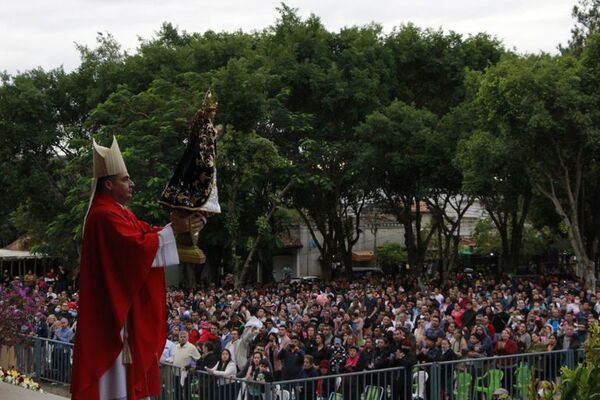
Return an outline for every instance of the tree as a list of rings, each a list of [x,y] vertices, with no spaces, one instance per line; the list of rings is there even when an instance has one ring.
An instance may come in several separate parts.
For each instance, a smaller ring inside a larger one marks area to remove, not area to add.
[[[379,190],[376,195],[380,203],[403,225],[409,264],[418,271],[422,267],[428,245],[435,231],[435,225],[425,234],[422,225],[422,204],[430,193],[429,170],[436,146],[434,131],[437,121],[436,115],[424,110],[420,110],[399,101],[395,101],[381,112],[376,112],[368,116],[365,122],[357,128],[357,134],[362,146],[359,162],[363,171],[372,185]]]
[[[584,64],[586,68],[582,70],[575,59],[569,56],[555,57],[545,56],[532,56],[520,59],[506,59],[486,72],[479,94],[480,104],[490,126],[500,133],[510,148],[518,155],[518,149],[536,149],[523,154],[527,174],[536,189],[550,200],[568,230],[570,242],[577,260],[579,276],[585,279],[586,288],[595,288],[595,268],[590,251],[593,247],[585,235],[584,225],[587,218],[583,205],[588,200],[585,189],[590,165],[594,164],[598,153],[597,98],[590,86],[596,87],[598,81],[594,79],[594,71],[598,63],[596,55],[597,41],[584,50],[586,54]]]
[[[384,271],[392,271],[398,268],[399,264],[407,261],[407,257],[406,250],[398,243],[388,242],[376,248],[376,255],[377,261],[382,267]]]
[[[222,259],[232,267],[231,271],[239,275],[238,283],[245,284],[250,276],[252,258],[257,250],[258,244],[272,226],[268,210],[276,206],[279,200],[271,198],[276,192],[288,163],[279,154],[275,145],[267,139],[259,136],[255,132],[247,133],[230,130],[221,138],[218,162],[220,182],[220,191],[223,195],[220,200],[223,206],[223,213],[221,217],[225,229],[228,234],[226,246],[231,252]],[[241,263],[242,258],[248,259],[245,263]],[[270,260],[263,260],[264,264]]]
[[[571,37],[566,48],[565,48],[560,45],[559,48],[563,53],[572,53],[578,56],[581,54],[586,38],[591,35],[600,32],[600,2],[597,0],[578,0],[578,4],[574,5],[572,11],[572,16],[576,21],[575,25],[571,28]]]
[[[316,16],[301,20],[296,11],[284,5],[280,10],[280,18],[263,44],[270,75],[274,76],[272,91],[273,95],[268,102],[268,117],[259,131],[275,142],[285,157],[291,161],[296,182],[290,192],[290,206],[296,209],[309,229],[320,253],[322,270],[326,276],[330,273],[332,261],[340,257],[349,272],[352,263],[351,259],[352,249],[360,234],[360,216],[367,197],[364,186],[356,177],[355,165],[352,161],[356,151],[352,138],[354,128],[368,112],[378,105],[385,89],[387,69],[383,61],[384,50],[380,40],[381,28],[377,26],[344,29],[337,34],[328,32]]]
[[[13,283],[7,286],[0,284],[0,345],[6,345],[11,346],[22,342],[30,335],[36,334],[35,322],[39,322],[38,318],[44,307],[44,298],[29,288],[22,288],[17,283]]]
[[[46,251],[49,249],[39,245],[48,242],[50,235],[48,228],[56,211],[64,209],[65,194],[69,187],[69,183],[62,172],[72,155],[67,145],[66,133],[72,122],[70,99],[64,92],[64,85],[67,78],[61,69],[47,72],[37,69],[13,77],[5,76],[0,91],[0,130],[2,134],[2,147],[0,151],[0,163],[7,169],[2,179],[5,184],[2,197],[8,201],[0,206],[0,215],[11,222],[18,233],[28,235],[36,246],[33,251]],[[7,226],[8,233],[13,230]],[[50,255],[58,255],[57,251]]]
[[[525,168],[523,156],[518,146],[513,146],[498,132],[477,131],[460,142],[455,161],[463,173],[463,190],[467,193],[478,197],[484,206],[499,233],[501,244],[501,266],[504,271],[515,272],[518,263],[522,245],[523,231],[532,197],[532,189]]]
[[[428,167],[430,192],[425,200],[431,212],[436,226],[438,253],[440,258],[443,278],[448,279],[450,270],[456,266],[459,252],[462,220],[466,213],[473,204],[476,197],[471,193],[463,191],[463,179],[462,171],[453,163],[461,138],[467,136],[472,122],[472,114],[461,104],[442,117],[436,128],[432,142],[435,147],[430,150],[431,159]]]

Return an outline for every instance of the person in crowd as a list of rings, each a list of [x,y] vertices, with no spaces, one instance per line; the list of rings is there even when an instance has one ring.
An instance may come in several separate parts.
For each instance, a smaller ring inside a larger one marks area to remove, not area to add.
[[[322,333],[318,333],[315,337],[315,344],[312,348],[307,351],[313,358],[316,364],[319,364],[323,360],[330,360],[331,356],[330,349],[326,346],[325,341],[325,337]]]
[[[335,392],[337,388],[336,382],[336,378],[327,378],[330,374],[330,364],[328,360],[322,360],[319,364],[319,375],[322,379],[318,380],[316,385],[315,392],[318,397],[326,399],[329,399],[331,393]]]
[[[450,341],[446,338],[442,338],[440,345],[440,352],[438,358],[434,361],[441,362],[448,362],[457,360],[459,357],[451,348]],[[452,378],[453,374],[453,368],[442,368],[441,385],[443,392],[443,396],[449,395],[453,388],[453,382]]]
[[[574,326],[570,324],[564,323],[564,332],[558,339],[557,348],[564,350],[575,350],[580,348],[581,344],[579,339],[575,332]]]
[[[512,339],[512,332],[507,328],[502,331],[501,336],[494,346],[493,353],[498,356],[511,355],[518,353],[518,345],[516,341]]]
[[[24,277],[23,278],[23,284],[30,289],[34,287],[37,281],[37,277],[33,272],[32,270],[28,270]]]
[[[295,388],[298,395],[298,400],[314,400],[316,393],[317,380],[310,378],[315,378],[319,376],[319,372],[315,366],[313,357],[309,355],[304,355],[303,367],[298,377],[301,382],[301,384]]]
[[[358,351],[358,346],[353,345],[348,348],[348,355],[345,361],[345,363],[342,371],[348,373],[361,371],[363,368],[360,362],[360,357]]]
[[[522,352],[527,352],[532,345],[532,335],[528,332],[527,327],[525,323],[522,322],[518,324],[518,329],[516,337],[517,338],[517,342],[519,346],[519,350]]]
[[[198,342],[200,338],[200,334],[198,330],[194,327],[193,322],[190,318],[185,321],[185,330],[188,334],[188,340],[190,343],[194,345]]]
[[[206,368],[207,374],[217,376],[217,389],[216,391],[218,399],[231,400],[235,397],[235,385],[231,378],[235,377],[237,372],[237,368],[230,352],[227,348],[221,352],[221,356],[217,364],[210,368]]]
[[[476,314],[474,310],[473,309],[473,304],[470,300],[465,303],[465,310],[462,314],[461,319],[461,323],[460,325],[465,327],[469,330],[471,330],[475,324],[476,320]]]
[[[343,372],[344,367],[348,355],[346,350],[342,344],[342,339],[339,337],[334,338],[334,343],[331,349],[330,356],[330,369],[333,374],[338,374]]]
[[[247,388],[248,392],[248,400],[262,400],[265,393],[267,389],[266,384],[267,383],[273,382],[273,376],[270,370],[269,362],[263,358],[258,362],[258,368],[252,368],[253,372],[252,377],[247,378],[256,383],[249,383]]]
[[[293,339],[286,348],[281,349],[276,357],[282,362],[282,371],[281,376],[282,380],[296,379],[300,374],[304,364],[304,351],[298,346],[298,339]]]
[[[273,332],[268,335],[268,342],[264,349],[264,354],[272,366],[272,370],[275,382],[281,380],[283,364],[282,361],[278,358],[279,350],[283,347],[279,342],[280,338],[277,333]],[[292,341],[288,340],[286,344],[288,344]]]
[[[496,280],[479,273],[473,273],[471,279],[462,274],[461,280],[425,282],[424,286],[410,277],[392,277],[385,280],[368,279],[355,283],[342,280],[334,282],[307,284],[263,284],[250,288],[197,287],[184,289],[172,287],[167,290],[166,334],[176,343],[180,332],[197,330],[201,339],[213,343],[214,351],[201,350],[202,355],[211,353],[212,361],[207,366],[212,369],[222,355],[221,349],[228,349],[232,359],[243,379],[252,363],[252,348],[268,361],[270,374],[278,381],[288,370],[288,379],[295,379],[302,373],[304,357],[310,354],[319,370],[323,361],[327,361],[327,373],[351,373],[364,369],[370,371],[419,362],[448,360],[456,356],[464,358],[461,367],[478,364],[468,359],[503,354],[508,359],[525,352],[551,352],[580,349],[586,339],[586,327],[598,320],[598,294],[582,291],[579,283],[574,280],[564,282],[551,275],[517,280],[506,278]],[[61,317],[67,318],[69,328],[73,329],[82,315],[73,284],[69,283],[66,290],[57,292],[55,284],[37,289],[46,301],[46,324],[50,338],[61,327]],[[558,373],[558,368],[534,358],[530,360],[543,377]],[[399,396],[408,382],[390,377],[392,394]],[[514,331],[514,336],[505,341],[503,331],[495,331],[500,324]],[[245,325],[252,319],[265,321],[261,325]],[[295,343],[297,351],[292,351],[286,342]],[[518,343],[516,353],[511,352],[512,342]],[[193,341],[195,334],[190,334],[187,341]],[[52,316],[53,312],[59,314],[58,321]],[[451,353],[444,352],[447,343]],[[359,359],[355,362],[354,348]],[[212,377],[215,385],[218,377]],[[437,294],[444,297],[438,301]]]
[[[188,331],[181,331],[179,334],[178,341],[173,350],[172,359],[167,358],[166,361],[171,363],[175,367],[179,369],[178,373],[176,375],[177,378],[174,383],[176,396],[177,399],[191,399],[191,392],[189,372],[194,370],[196,366],[196,361],[201,360],[201,355],[196,347],[188,341]]]
[[[73,338],[74,334],[73,330],[69,326],[69,320],[64,317],[60,319],[60,328],[55,330],[54,333],[53,339],[58,341],[70,343]]]
[[[450,341],[452,351],[460,358],[468,348],[468,343],[463,334],[462,330],[456,329],[454,333],[450,339],[449,337],[449,343]]]

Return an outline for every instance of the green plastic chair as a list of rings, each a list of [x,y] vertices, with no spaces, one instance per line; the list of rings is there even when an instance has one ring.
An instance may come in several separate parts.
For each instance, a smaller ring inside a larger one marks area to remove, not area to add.
[[[471,394],[472,376],[469,372],[464,372],[456,373],[455,371],[454,378],[455,384],[453,400],[471,400]]]
[[[483,394],[486,400],[493,400],[493,392],[500,388],[501,388],[501,384],[504,374],[502,370],[496,369],[490,369],[486,374],[481,377],[477,378],[475,382],[475,392]],[[484,386],[484,382],[488,382],[487,386]]]
[[[379,386],[367,385],[369,386],[366,386],[363,393],[364,397],[363,396],[364,400],[382,400],[384,392],[384,388]]]
[[[513,386],[516,390],[521,400],[529,400],[529,389],[531,382],[531,372],[528,365],[524,363],[521,363],[515,372],[516,383]]]
[[[343,400],[343,395],[341,393],[333,392],[329,394],[328,400]]]

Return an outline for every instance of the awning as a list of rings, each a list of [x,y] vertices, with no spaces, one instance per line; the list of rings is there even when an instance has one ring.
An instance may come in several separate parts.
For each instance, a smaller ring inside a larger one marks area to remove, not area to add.
[[[374,256],[374,255],[373,251],[353,251],[352,254],[352,261],[355,262],[368,262],[372,260]]]
[[[33,254],[28,251],[9,250],[9,249],[2,248],[0,251],[0,259],[5,260],[14,260],[37,259],[41,259],[47,256],[43,254]]]

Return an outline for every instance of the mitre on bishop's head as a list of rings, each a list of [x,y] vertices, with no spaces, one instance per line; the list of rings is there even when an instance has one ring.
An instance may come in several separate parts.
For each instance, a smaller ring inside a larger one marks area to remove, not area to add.
[[[121,174],[128,174],[116,137],[113,136],[113,141],[111,147],[109,148],[98,145],[93,138],[93,175],[94,179]]]
[[[93,161],[93,175],[90,199],[84,220],[84,225],[95,195],[98,179],[109,176],[121,174],[128,174],[116,137],[113,136],[113,141],[110,148],[98,145],[94,138],[92,143]]]

